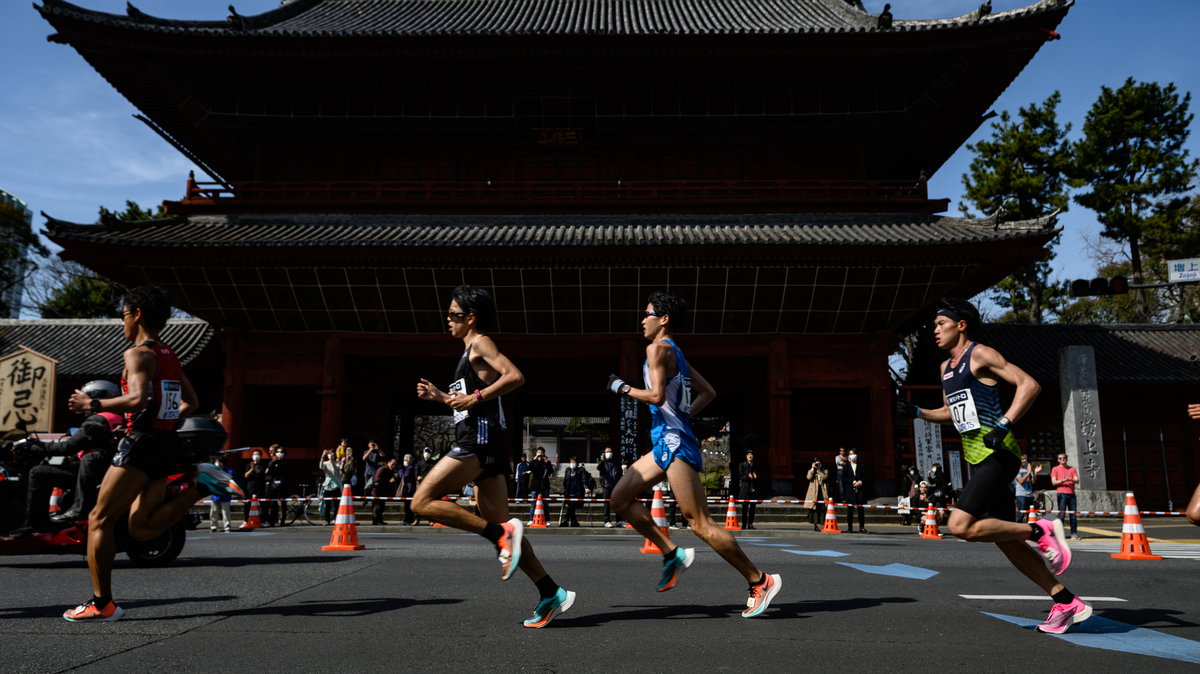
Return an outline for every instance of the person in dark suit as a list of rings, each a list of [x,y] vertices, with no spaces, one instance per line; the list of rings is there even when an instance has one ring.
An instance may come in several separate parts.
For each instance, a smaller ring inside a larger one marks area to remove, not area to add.
[[[751,450],[746,452],[746,460],[739,465],[739,498],[743,500],[742,509],[742,530],[754,529],[753,522],[757,504],[751,501],[757,498],[757,482],[758,476],[754,461],[754,454]]]
[[[859,463],[857,452],[852,449],[848,456],[848,462],[844,470],[846,479],[850,490],[847,501],[850,505],[847,517],[847,533],[851,533],[853,529],[853,511],[856,507],[859,525],[859,533],[868,533],[865,527],[865,510],[864,506],[867,502],[867,470]]]

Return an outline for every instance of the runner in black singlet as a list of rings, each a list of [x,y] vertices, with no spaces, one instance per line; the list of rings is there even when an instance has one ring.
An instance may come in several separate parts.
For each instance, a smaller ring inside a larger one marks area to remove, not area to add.
[[[138,540],[152,540],[174,525],[197,500],[214,494],[243,495],[230,476],[211,464],[198,465],[197,488],[183,490],[167,498],[166,481],[169,469],[175,465],[178,442],[174,429],[179,419],[196,409],[197,396],[171,348],[159,342],[158,334],[169,318],[170,304],[163,290],[146,285],[130,291],[123,301],[123,338],[137,345],[125,351],[122,378],[122,396],[104,399],[93,398],[78,389],[69,397],[68,406],[72,411],[125,413],[128,429],[101,483],[96,505],[89,515],[87,555],[93,586],[93,599],[62,614],[69,622],[117,621],[124,612],[112,599],[111,568],[116,549],[115,523],[127,513],[129,533]]]
[[[1008,429],[1026,413],[1041,389],[1035,380],[992,348],[973,341],[981,322],[977,308],[965,300],[942,298],[934,322],[934,336],[939,347],[952,355],[938,368],[944,391],[942,408],[924,409],[900,399],[897,410],[902,416],[955,426],[962,437],[964,458],[974,466],[970,480],[963,490],[949,519],[949,529],[953,535],[968,541],[995,542],[1012,564],[1053,598],[1055,602],[1046,621],[1037,627],[1042,632],[1060,633],[1091,616],[1091,607],[1054,578],[1070,565],[1071,555],[1059,520],[1043,519],[1031,524],[1014,522],[1014,499],[1010,486],[1020,467],[1020,448]],[[998,387],[1002,380],[1016,389],[1011,406],[1003,414]],[[1034,541],[1051,568],[1026,542]]]
[[[426,379],[418,380],[417,396],[450,406],[455,427],[455,445],[430,471],[420,483],[411,505],[420,517],[483,536],[497,546],[504,581],[519,568],[535,583],[541,597],[531,617],[523,622],[525,627],[542,628],[573,605],[575,593],[561,588],[547,575],[528,541],[524,540],[522,521],[509,515],[507,476],[511,471],[511,456],[502,435],[505,425],[501,396],[524,384],[523,374],[497,348],[493,340],[484,333],[495,324],[495,305],[486,290],[462,285],[453,291],[447,319],[450,335],[464,342],[464,352],[456,367],[453,381],[443,391]],[[469,483],[474,481],[479,517],[442,497],[459,492]]]

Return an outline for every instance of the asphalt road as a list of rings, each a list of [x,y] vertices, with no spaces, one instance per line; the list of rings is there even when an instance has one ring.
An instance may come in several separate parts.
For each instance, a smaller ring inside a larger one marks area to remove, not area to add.
[[[247,534],[195,531],[178,561],[166,569],[137,569],[121,560],[113,578],[127,617],[111,624],[71,624],[60,613],[90,595],[86,566],[82,557],[0,557],[0,667],[7,672],[101,672],[338,671],[705,672],[910,671],[1051,671],[1047,667],[1076,671],[1197,671],[1200,655],[1199,544],[1164,542],[1155,551],[1181,556],[1151,563],[1110,559],[1116,541],[1092,538],[1080,544],[1064,580],[1073,591],[1095,599],[1096,617],[1061,638],[1037,633],[1029,625],[1044,619],[1049,600],[1011,598],[1038,595],[1037,589],[1010,567],[993,545],[921,539],[897,526],[879,526],[872,535],[830,535],[792,529],[738,532],[744,548],[763,569],[783,575],[784,588],[764,617],[740,619],[746,589],[739,575],[688,532],[671,532],[684,545],[697,545],[697,562],[670,593],[654,593],[661,558],[638,552],[642,539],[630,531],[595,529],[530,531],[531,538],[553,578],[579,594],[575,607],[541,631],[521,627],[538,596],[521,574],[501,583],[491,547],[480,538],[446,529],[360,528],[363,552],[322,552],[329,528],[296,526]],[[961,595],[1003,595],[1009,598],[969,598]]]

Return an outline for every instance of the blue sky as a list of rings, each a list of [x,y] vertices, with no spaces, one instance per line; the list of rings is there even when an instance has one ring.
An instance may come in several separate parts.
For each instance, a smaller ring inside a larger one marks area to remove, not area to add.
[[[71,48],[45,41],[52,28],[23,0],[0,1],[0,187],[27,202],[33,211],[76,222],[93,222],[99,205],[117,209],[127,198],[146,206],[181,197],[190,163],[131,115],[137,111],[85,63]],[[1020,106],[1042,101],[1056,89],[1061,91],[1060,122],[1072,122],[1074,138],[1102,85],[1117,87],[1129,76],[1143,81],[1174,82],[1183,91],[1200,93],[1200,62],[1196,31],[1200,23],[1200,0],[1157,0],[1135,3],[1128,0],[1079,0],[1059,29],[1062,40],[1048,43],[996,103],[993,109],[1015,111]],[[1065,231],[1055,264],[1058,278],[1085,277],[1094,273],[1085,242],[1097,232],[1094,214],[1074,204],[1061,221]],[[224,19],[230,0],[140,0],[133,4],[149,14],[171,18]],[[973,11],[983,0],[892,0],[892,14],[901,19],[950,17]],[[962,176],[971,160],[965,145],[930,181],[930,196],[952,198],[951,215],[958,215]],[[278,0],[232,0],[241,15],[251,15],[278,6]],[[126,0],[73,0],[78,4],[102,11],[124,14]],[[1030,5],[1032,0],[993,0],[994,12]],[[1192,156],[1200,155],[1200,129],[1193,123]],[[868,11],[879,12],[883,1],[865,0]],[[988,136],[988,125],[983,126],[971,141]]]

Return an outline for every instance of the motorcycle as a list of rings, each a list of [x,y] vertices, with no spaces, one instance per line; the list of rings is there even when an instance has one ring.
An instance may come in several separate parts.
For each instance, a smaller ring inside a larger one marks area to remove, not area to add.
[[[202,417],[189,417],[182,421],[176,432],[180,436],[181,448],[174,472],[168,476],[167,489],[182,489],[193,488],[196,471],[195,464],[217,453],[227,437],[225,430],[214,420]],[[116,530],[117,552],[124,552],[133,564],[140,567],[166,567],[182,553],[186,540],[186,530],[195,528],[199,517],[189,513],[156,538],[146,541],[137,541],[128,532],[126,517],[119,518]],[[88,521],[84,519],[55,532],[33,534],[17,538],[0,536],[0,556],[48,554],[87,554]],[[24,475],[30,467],[28,455],[10,442],[6,445],[0,467],[0,514],[7,514],[10,521],[24,515],[26,487]],[[66,492],[63,499],[72,498]]]

